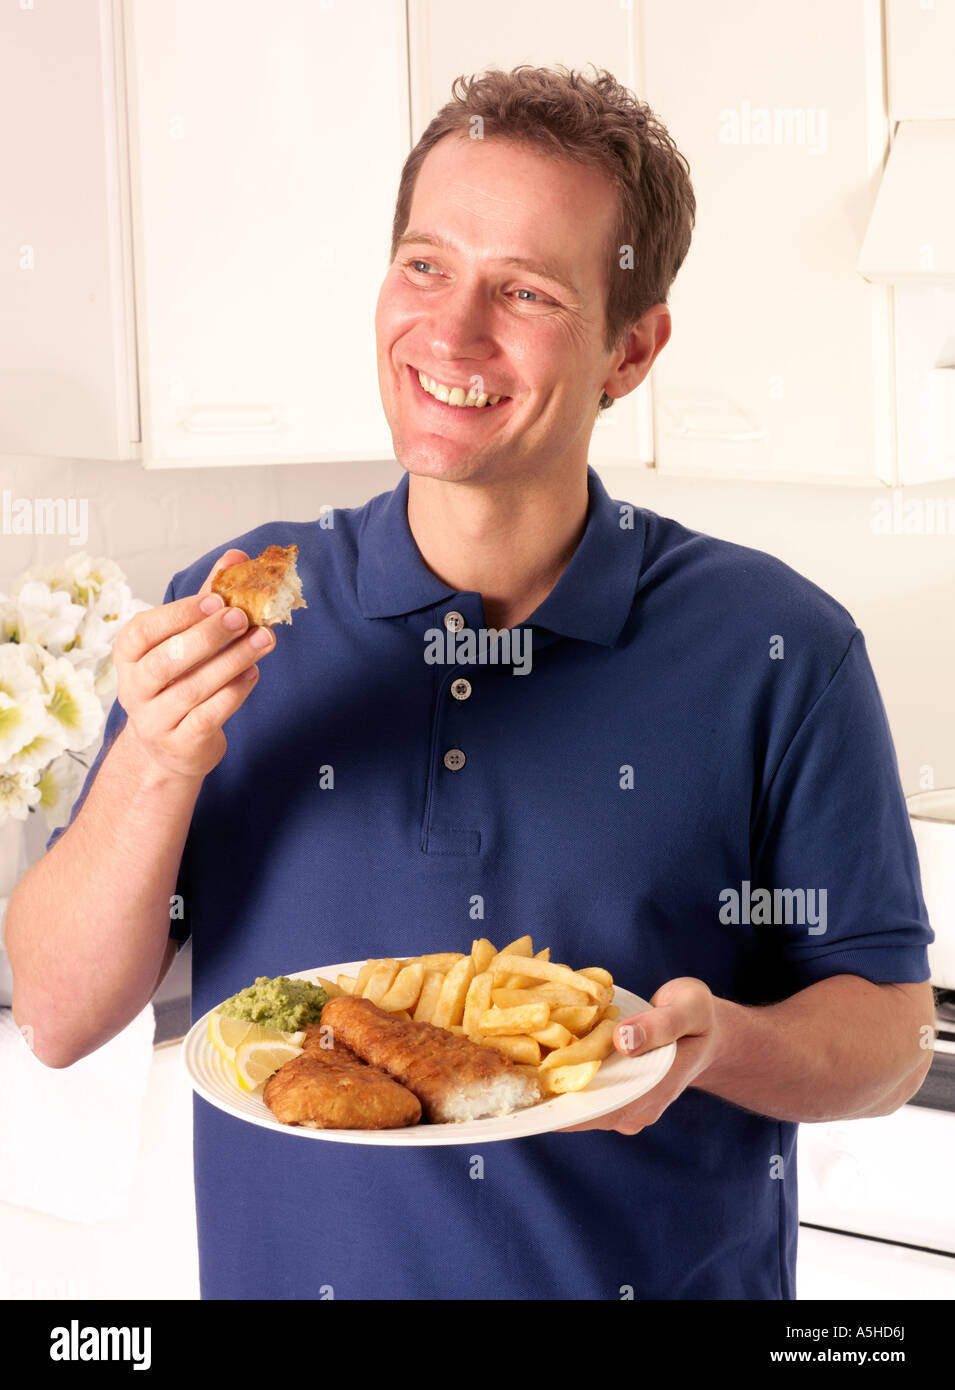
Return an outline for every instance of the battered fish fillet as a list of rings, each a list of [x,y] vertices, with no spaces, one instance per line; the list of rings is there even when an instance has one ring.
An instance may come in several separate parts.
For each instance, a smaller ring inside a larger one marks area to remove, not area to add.
[[[306,1030],[302,1054],[283,1065],[266,1083],[262,1097],[279,1122],[319,1129],[390,1129],[417,1124],[421,1116],[421,1105],[414,1095],[379,1068],[366,1064],[336,1037],[334,1047],[321,1047],[322,1027],[313,1025]]]
[[[435,1123],[449,1123],[498,1116],[538,1102],[542,1098],[538,1081],[494,1049],[475,1044],[465,1037],[427,1023],[399,1020],[368,1000],[344,995],[330,1000],[322,1012],[322,1027],[331,1027],[337,1044],[343,1043],[365,1061],[385,1070],[420,1100],[426,1120]]]

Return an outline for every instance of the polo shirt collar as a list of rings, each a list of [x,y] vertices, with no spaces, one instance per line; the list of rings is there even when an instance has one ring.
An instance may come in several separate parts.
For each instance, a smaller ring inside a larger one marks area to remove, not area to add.
[[[628,509],[628,518],[608,495],[596,472],[588,465],[588,510],[585,531],[568,565],[550,594],[524,623],[562,635],[611,647],[616,642],[633,604],[643,554],[644,522],[639,508]],[[427,568],[406,521],[409,476],[406,472],[393,491],[378,498],[368,507],[360,529],[357,580],[359,609],[365,618],[395,617],[435,605],[457,592]],[[625,519],[632,521],[630,527],[620,524]]]

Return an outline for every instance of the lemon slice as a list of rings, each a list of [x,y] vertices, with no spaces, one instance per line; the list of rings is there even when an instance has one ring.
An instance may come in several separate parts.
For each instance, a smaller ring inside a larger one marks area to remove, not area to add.
[[[305,1035],[301,1030],[293,1033],[285,1032],[247,1021],[233,1018],[214,1010],[209,1017],[208,1036],[214,1047],[227,1062],[234,1063],[238,1045],[253,1041],[289,1042],[297,1046],[301,1045]]]
[[[301,1047],[287,1040],[266,1040],[257,1039],[240,1043],[236,1049],[235,1066],[238,1083],[243,1090],[252,1091],[257,1089],[286,1062],[303,1053]]]

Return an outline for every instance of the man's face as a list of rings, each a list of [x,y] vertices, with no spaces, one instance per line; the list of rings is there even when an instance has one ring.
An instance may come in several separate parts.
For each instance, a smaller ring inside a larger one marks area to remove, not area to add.
[[[585,462],[596,409],[610,365],[620,354],[607,353],[603,343],[606,294],[604,252],[618,209],[613,184],[599,172],[498,139],[476,140],[454,135],[443,138],[427,155],[418,174],[407,230],[381,287],[375,317],[379,385],[398,460],[409,472],[449,481],[489,484],[508,478],[530,479],[565,474]],[[430,395],[419,384],[418,371],[448,387],[470,388],[509,398],[482,406],[444,404]]]

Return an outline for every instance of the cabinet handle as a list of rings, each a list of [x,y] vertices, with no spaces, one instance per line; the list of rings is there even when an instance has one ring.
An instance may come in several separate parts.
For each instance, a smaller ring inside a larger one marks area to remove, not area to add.
[[[181,423],[184,431],[191,434],[276,433],[283,427],[278,410],[271,406],[249,407],[236,406],[220,407],[196,407],[185,413]]]
[[[731,401],[701,399],[689,400],[663,396],[661,404],[664,415],[664,431],[681,439],[708,440],[731,442],[757,441],[763,437],[763,431],[749,412]]]

